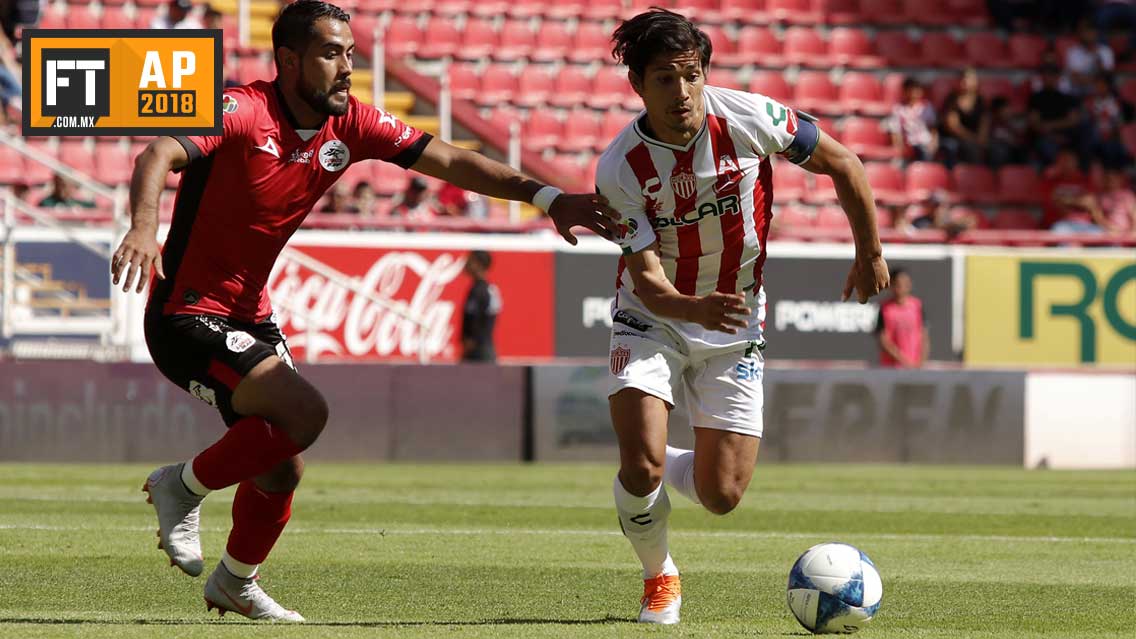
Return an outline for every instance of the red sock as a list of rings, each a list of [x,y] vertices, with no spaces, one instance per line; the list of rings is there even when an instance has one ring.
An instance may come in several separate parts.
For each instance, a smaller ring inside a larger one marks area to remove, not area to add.
[[[283,493],[269,493],[262,490],[251,480],[241,481],[237,489],[232,508],[233,525],[226,548],[228,555],[240,562],[254,565],[262,563],[266,558],[281,534],[291,515],[291,507],[294,491]]]
[[[218,490],[258,476],[270,470],[286,460],[302,452],[302,448],[291,440],[282,430],[273,426],[261,417],[252,416],[242,419],[231,426],[223,437],[192,460],[192,470],[198,481],[211,490]]]

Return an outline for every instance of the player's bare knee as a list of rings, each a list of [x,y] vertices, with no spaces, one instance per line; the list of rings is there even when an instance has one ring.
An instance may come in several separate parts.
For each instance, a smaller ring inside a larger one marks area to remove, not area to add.
[[[714,487],[705,492],[710,494],[703,494],[701,490],[699,496],[702,505],[710,512],[717,515],[724,515],[733,511],[740,503],[745,490],[736,486],[730,486],[728,487]]]
[[[633,464],[625,464],[621,469],[619,474],[620,480],[626,490],[630,493],[637,496],[644,496],[654,491],[661,483],[663,479],[663,465],[654,464],[647,460],[641,462]]]

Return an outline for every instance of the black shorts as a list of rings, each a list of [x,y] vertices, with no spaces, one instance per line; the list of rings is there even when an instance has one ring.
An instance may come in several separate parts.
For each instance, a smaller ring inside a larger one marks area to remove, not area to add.
[[[242,418],[232,407],[232,394],[239,382],[258,364],[268,357],[277,356],[294,369],[294,364],[284,336],[271,319],[255,324],[234,321],[220,316],[183,314],[167,315],[148,313],[144,321],[145,338],[151,355],[159,370],[171,381],[195,397],[217,408],[228,426]]]

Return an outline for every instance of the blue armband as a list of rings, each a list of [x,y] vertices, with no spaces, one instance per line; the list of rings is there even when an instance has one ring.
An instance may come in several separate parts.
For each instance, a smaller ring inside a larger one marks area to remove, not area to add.
[[[799,165],[806,163],[811,157],[819,142],[820,131],[812,118],[798,117],[797,122],[797,129],[793,141],[781,154],[792,163]]]

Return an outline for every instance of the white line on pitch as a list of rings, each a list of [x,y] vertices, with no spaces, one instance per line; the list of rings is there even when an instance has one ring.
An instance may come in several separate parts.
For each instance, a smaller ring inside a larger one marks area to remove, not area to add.
[[[948,541],[1023,543],[1077,543],[1136,544],[1136,538],[980,535],[865,533],[829,533],[762,531],[671,530],[670,534],[679,537],[740,539],[812,539],[836,537],[893,541]],[[411,529],[389,528],[324,528],[292,527],[287,529],[289,534],[360,535],[382,536],[387,535],[485,536],[490,535],[582,536],[589,537],[622,536],[618,531],[579,529],[478,528],[472,529],[424,528]],[[153,526],[105,527],[64,526],[31,524],[0,524],[0,530],[23,530],[61,532],[97,531],[108,532],[147,532],[155,530]],[[206,527],[203,531],[223,533],[228,528]]]

